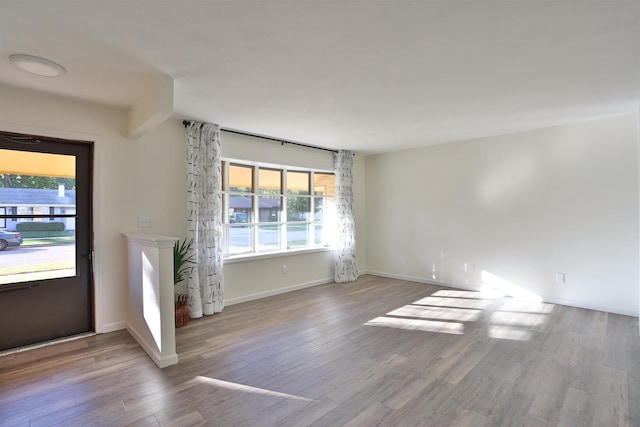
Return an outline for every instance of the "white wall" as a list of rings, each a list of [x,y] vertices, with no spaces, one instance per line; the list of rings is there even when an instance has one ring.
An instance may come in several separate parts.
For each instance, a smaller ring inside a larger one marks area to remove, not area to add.
[[[536,294],[550,301],[638,316],[639,248],[637,115],[627,115],[514,134],[366,157],[367,248],[367,268],[372,273],[477,289],[483,282],[483,271]],[[566,273],[566,284],[555,284],[555,272]],[[464,263],[475,263],[475,273],[463,272]]]
[[[94,188],[95,194],[94,219],[96,258],[96,284],[101,302],[96,308],[98,330],[118,329],[123,327],[127,308],[125,287],[127,282],[125,263],[126,257],[126,247],[120,234],[124,208],[121,201],[122,185],[122,170],[119,166],[129,142],[121,136],[126,124],[126,115],[124,111],[79,102],[3,85],[0,89],[0,127],[5,130],[71,139],[95,140],[95,179]]]
[[[321,251],[319,252],[228,262],[224,265],[225,289],[225,299],[231,304],[292,290],[329,282],[333,280],[333,251]],[[283,166],[294,166],[327,170],[333,170],[333,153],[325,151],[309,149],[262,139],[222,132],[221,137],[221,149],[224,158],[257,162]],[[364,158],[356,155],[354,167],[354,183],[355,213],[358,218],[357,228],[358,242],[358,269],[366,270],[365,222],[365,175]],[[282,273],[282,265],[287,265],[287,274]]]
[[[295,166],[303,168],[318,169],[332,171],[334,167],[333,160],[333,155],[332,151],[316,150],[289,144],[282,144],[276,141],[221,131],[221,145],[222,157],[228,159],[248,161],[270,164],[280,166]]]
[[[3,85],[0,89],[0,129],[63,138],[95,141],[94,221],[96,264],[96,330],[103,332],[124,328],[127,308],[127,254],[123,232],[144,232],[183,236],[186,225],[186,193],[185,130],[178,121],[168,121],[139,140],[128,139],[123,136],[127,129],[127,115],[124,109],[106,107]],[[147,215],[153,217],[153,228],[137,229],[137,215]]]
[[[355,158],[354,184],[358,261],[358,270],[472,288],[481,285],[483,270],[556,302],[637,315],[640,305],[638,247],[639,227],[637,117],[622,116],[510,135],[456,143],[403,152]],[[179,120],[169,120],[139,140],[125,139],[127,121],[126,110],[105,107],[0,84],[0,129],[72,139],[87,139],[96,141],[95,228],[98,331],[108,331],[124,327],[127,299],[126,245],[121,232],[145,232],[184,237],[186,226],[186,132]],[[323,282],[333,278],[332,252],[317,252],[226,264],[225,269],[226,297],[233,303]],[[237,159],[331,169],[331,154],[223,133],[223,154]],[[153,228],[137,229],[137,215],[152,216]],[[559,271],[566,273],[567,284],[555,285],[553,275]],[[476,273],[464,273],[463,263],[475,263]],[[288,274],[282,274],[282,264],[288,264]]]
[[[225,263],[224,268],[225,292],[225,299],[227,304],[239,303],[284,292],[331,282],[333,278],[333,251],[321,251],[320,252],[281,256],[270,258],[262,258],[237,262]],[[287,272],[283,273],[282,266],[287,265]]]
[[[101,106],[0,84],[0,129],[63,138],[95,141],[95,149],[94,221],[96,254],[97,330],[103,332],[124,328],[127,308],[127,253],[123,232],[141,232],[182,237],[186,236],[186,132],[180,120],[169,120],[138,140],[124,138],[128,125],[126,110]],[[226,299],[232,303],[329,281],[333,278],[333,252],[319,252],[232,263],[225,266]],[[222,133],[223,154],[233,158],[332,170],[333,166],[332,153],[306,149]],[[356,156],[355,191],[357,216],[364,217],[364,159]],[[141,229],[137,227],[137,215],[152,216],[153,227]],[[365,245],[358,242],[358,267],[365,270]],[[359,220],[357,232],[364,242],[364,221]],[[282,264],[288,264],[288,274],[282,274]]]

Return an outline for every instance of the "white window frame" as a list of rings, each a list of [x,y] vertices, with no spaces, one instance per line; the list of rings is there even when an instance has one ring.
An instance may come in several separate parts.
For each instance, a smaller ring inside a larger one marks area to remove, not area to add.
[[[334,175],[334,171],[252,162],[234,159],[222,158],[222,164],[223,186],[222,190],[223,204],[223,256],[227,261],[239,260],[249,258],[268,257],[303,252],[315,252],[327,250],[333,250],[333,242],[323,242],[316,244],[315,231],[318,224],[326,228],[330,223],[330,218],[324,217],[320,221],[315,221],[315,204],[317,198],[331,199],[335,201],[335,196],[315,195],[314,178],[316,173]],[[229,221],[229,203],[231,195],[242,195],[251,197],[251,213],[249,222],[242,224],[251,227],[250,251],[231,253],[231,247],[229,243],[229,231],[232,227]],[[280,194],[281,202],[279,222],[260,222],[259,198],[264,195],[259,192],[259,169],[276,170],[281,173],[282,185]],[[303,221],[288,221],[287,214],[287,172],[300,172],[309,173],[309,194],[295,197],[309,197],[309,206],[308,217]],[[229,168],[232,165],[252,168],[252,191],[248,193],[234,192],[229,191]],[[278,226],[280,231],[280,247],[272,249],[259,249],[259,229],[260,225],[271,225]],[[307,245],[288,247],[287,229],[290,224],[307,224]]]

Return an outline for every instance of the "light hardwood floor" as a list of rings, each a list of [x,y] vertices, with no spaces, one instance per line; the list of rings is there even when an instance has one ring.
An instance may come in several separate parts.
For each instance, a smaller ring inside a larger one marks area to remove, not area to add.
[[[0,425],[129,425],[302,426],[410,426],[640,426],[640,342],[637,318],[549,304],[522,302],[507,298],[490,298],[483,294],[364,275],[355,283],[325,285],[228,307],[223,313],[195,321],[177,331],[179,365],[159,370],[125,331],[100,335],[0,358]]]

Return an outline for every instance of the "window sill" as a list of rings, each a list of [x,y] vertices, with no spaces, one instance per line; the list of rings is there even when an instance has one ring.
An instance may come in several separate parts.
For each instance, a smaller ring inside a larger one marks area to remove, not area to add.
[[[226,264],[230,264],[248,261],[253,261],[274,258],[307,254],[325,252],[333,251],[334,247],[318,247],[316,248],[307,248],[296,250],[279,251],[266,253],[237,255],[224,258],[223,263]]]

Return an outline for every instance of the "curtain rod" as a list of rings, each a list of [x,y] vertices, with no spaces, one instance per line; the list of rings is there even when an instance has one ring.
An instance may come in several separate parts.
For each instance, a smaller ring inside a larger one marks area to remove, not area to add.
[[[338,150],[335,150],[327,148],[295,142],[275,138],[239,131],[230,129],[226,129],[221,127],[220,130],[228,133],[232,133],[240,135],[253,137],[278,142],[280,142],[282,145],[287,144],[308,148],[319,150],[327,151],[335,153],[338,153]],[[189,121],[185,120],[182,122],[185,128],[189,125]]]

